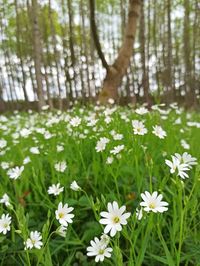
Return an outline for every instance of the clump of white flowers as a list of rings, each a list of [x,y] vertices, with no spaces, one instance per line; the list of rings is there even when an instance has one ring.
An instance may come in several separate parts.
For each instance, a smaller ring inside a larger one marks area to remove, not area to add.
[[[190,149],[190,145],[184,140],[182,138],[181,143],[181,145],[184,149],[189,150]]]
[[[95,262],[100,262],[104,261],[105,257],[110,258],[111,256],[111,252],[113,251],[111,247],[108,247],[109,239],[109,237],[105,235],[103,235],[100,239],[96,237],[95,236],[94,240],[91,240],[90,243],[91,246],[87,247],[87,256],[95,256]]]
[[[188,171],[192,168],[192,166],[197,164],[197,159],[186,152],[184,152],[181,156],[179,153],[175,153],[175,155],[172,155],[172,161],[168,160],[165,160],[165,162],[170,168],[170,173],[175,173],[183,179],[188,178],[189,178],[189,176],[187,172]]]
[[[120,153],[124,148],[124,145],[117,145],[119,146],[115,146],[110,152],[110,153],[115,155]]]
[[[156,125],[152,127],[154,128],[153,129],[152,133],[161,139],[163,139],[167,136],[166,131],[163,130],[161,126]]]
[[[31,153],[36,155],[39,154],[40,154],[39,148],[37,147],[31,147],[30,150]]]
[[[18,179],[21,175],[24,170],[24,166],[19,167],[17,166],[12,168],[11,168],[7,171],[7,175],[8,175],[10,179]]]
[[[7,141],[4,139],[0,139],[0,149],[2,149],[6,147],[7,145]]]
[[[78,127],[81,123],[81,118],[77,116],[73,117],[70,121],[70,125],[73,127]]]
[[[99,141],[97,143],[95,148],[97,152],[103,152],[101,151],[105,150],[107,143],[111,142],[110,141],[109,139],[105,137],[101,137]]]
[[[148,109],[143,106],[138,108],[135,110],[136,113],[140,115],[144,115],[148,113],[149,113]]]
[[[62,173],[66,170],[67,166],[66,162],[64,161],[59,162],[55,163],[54,168],[55,166],[55,168],[58,172],[62,172]]]

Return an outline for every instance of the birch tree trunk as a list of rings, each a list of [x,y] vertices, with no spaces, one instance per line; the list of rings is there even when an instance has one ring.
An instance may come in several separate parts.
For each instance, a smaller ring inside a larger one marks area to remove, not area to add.
[[[112,65],[108,65],[105,59],[103,52],[102,52],[100,43],[98,38],[97,29],[95,21],[95,0],[90,0],[90,7],[91,15],[90,13],[91,25],[92,31],[95,45],[99,56],[101,60],[103,65],[106,69],[107,73],[103,83],[103,88],[99,95],[99,99],[101,103],[106,103],[110,97],[116,101],[118,100],[118,88],[121,84],[123,76],[126,74],[129,65],[130,59],[133,53],[133,47],[137,26],[138,19],[140,14],[141,0],[129,0],[129,9],[127,22],[124,37],[121,48],[118,53],[118,55],[115,61]]]
[[[141,54],[142,72],[142,85],[144,93],[144,99],[150,106],[149,88],[149,83],[148,70],[146,65],[146,61],[147,57],[149,57],[146,53],[145,46],[146,48],[145,33],[145,22],[144,5],[144,0],[142,0],[141,10],[140,25],[140,50]],[[149,49],[148,50],[149,52]]]

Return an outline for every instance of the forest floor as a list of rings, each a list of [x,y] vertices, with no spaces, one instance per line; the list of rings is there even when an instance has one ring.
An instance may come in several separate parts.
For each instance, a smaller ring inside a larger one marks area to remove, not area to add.
[[[44,110],[40,113],[29,111],[29,113],[17,112],[8,116],[0,115],[0,246],[0,265],[93,265],[99,261],[103,261],[103,265],[155,266],[164,265],[200,265],[200,199],[200,151],[199,147],[200,125],[200,114],[193,112],[186,112],[174,103],[169,107],[155,105],[150,112],[144,106],[133,109],[129,107],[108,106],[75,107],[65,112]]]

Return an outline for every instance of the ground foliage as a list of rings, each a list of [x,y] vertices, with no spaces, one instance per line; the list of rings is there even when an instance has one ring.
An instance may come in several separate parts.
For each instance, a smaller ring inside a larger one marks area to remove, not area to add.
[[[0,215],[9,214],[12,218],[11,229],[6,235],[0,234],[0,259],[1,265],[95,265],[94,257],[87,257],[86,249],[95,236],[100,237],[103,231],[103,227],[99,222],[101,212],[106,210],[108,202],[118,201],[119,206],[126,205],[126,210],[132,213],[128,220],[128,224],[110,240],[110,245],[113,249],[111,258],[104,260],[103,265],[200,265],[200,252],[198,247],[200,243],[199,224],[199,196],[200,168],[198,164],[193,166],[188,172],[189,178],[183,179],[175,173],[171,173],[165,162],[166,159],[171,160],[171,155],[187,152],[200,161],[199,139],[200,129],[200,117],[198,113],[186,112],[173,103],[170,107],[160,106],[154,106],[150,112],[143,108],[135,110],[131,107],[103,106],[75,107],[65,112],[44,110],[40,113],[31,112],[27,113],[17,113],[0,116],[0,159],[1,163],[0,174],[0,198],[6,193],[10,199],[11,206],[0,205]],[[145,191],[157,191],[163,195],[163,199],[169,203],[168,210],[163,213],[143,212],[143,217],[139,221],[135,210],[140,207],[141,195]],[[59,202],[67,203],[74,208],[74,214],[73,223],[68,225],[65,238],[57,234],[60,223],[54,218]],[[41,249],[24,250],[24,243],[27,239],[30,232],[36,230],[42,233],[42,239],[43,245]],[[148,132],[143,135],[135,135],[131,124],[133,120],[143,121]],[[47,194],[49,186],[59,183],[65,190],[56,196]],[[25,166],[21,175],[15,179],[9,178],[8,171],[17,166]],[[162,139],[152,133],[154,125],[160,125],[167,135]],[[104,150],[98,152],[97,144],[101,137],[109,139]],[[67,167],[63,171],[56,171],[55,164],[59,162],[66,162]],[[71,189],[70,185],[75,179],[82,190],[76,191]],[[121,147],[118,151],[112,152],[116,147]]]

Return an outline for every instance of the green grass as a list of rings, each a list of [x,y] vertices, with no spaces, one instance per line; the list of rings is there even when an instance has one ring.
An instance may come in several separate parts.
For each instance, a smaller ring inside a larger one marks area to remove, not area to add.
[[[165,159],[171,160],[171,156],[176,152],[182,154],[185,150],[200,162],[200,132],[199,123],[189,127],[188,122],[200,122],[200,115],[196,113],[187,113],[180,109],[171,108],[162,115],[156,110],[140,116],[130,107],[116,107],[110,116],[112,120],[108,125],[105,121],[105,107],[75,107],[71,110],[62,113],[58,111],[53,112],[45,111],[41,113],[17,113],[0,117],[0,139],[7,140],[7,146],[0,149],[0,162],[8,162],[10,167],[23,165],[24,158],[29,156],[32,161],[25,165],[21,176],[15,180],[10,179],[7,173],[8,169],[0,168],[0,198],[7,192],[13,207],[7,207],[3,204],[0,205],[0,215],[9,213],[12,218],[11,230],[6,235],[0,234],[0,265],[95,265],[94,257],[86,257],[86,249],[95,236],[100,237],[104,227],[99,223],[101,211],[107,211],[107,202],[117,201],[119,206],[126,205],[127,211],[131,212],[131,216],[121,232],[112,238],[109,245],[113,248],[112,257],[103,261],[102,265],[152,266],[167,265],[192,265],[196,266],[200,265],[200,174],[200,165],[196,165],[188,172],[189,178],[184,180],[175,174],[170,174],[170,169],[165,163]],[[163,200],[169,203],[168,211],[161,213],[144,212],[141,220],[136,219],[136,209],[142,200],[140,194],[146,190],[150,192],[157,191],[163,195]],[[73,223],[68,226],[66,237],[61,237],[55,232],[59,226],[59,222],[55,218],[55,212],[60,201],[74,207],[74,216]],[[24,250],[24,242],[28,238],[30,231],[37,231],[42,233],[43,248],[39,249]],[[143,121],[149,132],[143,136],[134,135],[131,121],[135,119]],[[119,157],[114,155],[112,164],[105,164],[110,152],[116,145],[125,145]],[[49,195],[47,191],[49,186],[59,182],[65,191],[57,196]],[[94,149],[101,136],[110,139],[104,151],[99,153]],[[154,125],[160,125],[167,133],[166,138],[160,139],[151,132]],[[64,160],[67,164],[67,169],[62,173],[55,170],[54,164]],[[81,124],[77,127],[72,127],[69,121],[76,116],[81,117]],[[70,189],[70,184],[74,179],[83,190],[77,192]],[[113,140],[111,133],[112,129],[123,135],[123,140]],[[42,128],[52,134],[49,139],[44,139],[44,134],[38,133],[38,128]],[[87,126],[89,119],[93,114],[97,121],[95,126]],[[30,135],[24,138],[20,135],[24,127],[30,130]],[[32,154],[29,149],[36,146],[40,149],[40,154]],[[181,140],[185,140],[191,147],[187,150],[181,146]],[[56,145],[63,145],[64,151],[57,152]],[[174,123],[178,118],[182,118],[180,124]]]

